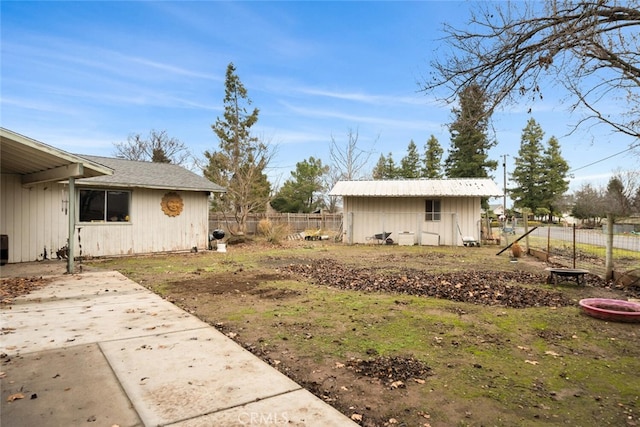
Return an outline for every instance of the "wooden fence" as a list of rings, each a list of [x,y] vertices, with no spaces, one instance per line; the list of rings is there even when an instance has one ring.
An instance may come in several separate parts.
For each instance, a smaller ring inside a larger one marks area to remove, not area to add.
[[[270,220],[273,224],[288,224],[291,233],[298,233],[309,230],[321,230],[324,232],[331,232],[340,233],[342,228],[342,214],[333,214],[329,213],[313,214],[283,213],[271,213],[267,214],[253,214],[248,217],[246,225],[248,235],[255,235],[257,230],[258,223],[262,220],[266,219]],[[215,213],[209,213],[209,230],[219,229],[224,230],[226,234],[238,227],[232,214]]]

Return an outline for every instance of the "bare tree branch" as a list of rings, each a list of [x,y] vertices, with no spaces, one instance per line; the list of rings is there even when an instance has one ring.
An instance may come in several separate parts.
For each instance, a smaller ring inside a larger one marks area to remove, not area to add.
[[[184,166],[190,158],[190,154],[188,148],[181,142],[177,139],[169,136],[165,130],[159,131],[152,129],[146,139],[139,134],[130,134],[126,142],[115,143],[115,157],[139,161],[149,161],[163,163],[171,163]]]
[[[489,117],[499,105],[527,102],[531,105],[543,98],[544,92],[554,89],[544,85],[550,82],[565,87],[571,101],[570,110],[580,114],[576,126],[589,122],[604,123],[615,131],[640,138],[640,0],[631,0],[626,2],[598,0],[584,1],[562,0],[545,0],[544,4],[535,1],[481,4],[474,10],[466,29],[459,29],[449,25],[444,26],[446,53],[432,60],[433,74],[421,83],[422,92],[438,94],[440,88],[447,91],[440,99],[452,104],[462,89],[473,83],[481,87],[489,99],[487,114]]]

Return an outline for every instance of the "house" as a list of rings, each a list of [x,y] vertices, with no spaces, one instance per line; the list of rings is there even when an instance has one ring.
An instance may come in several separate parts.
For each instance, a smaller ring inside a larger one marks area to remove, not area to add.
[[[348,244],[369,243],[382,243],[390,239],[399,244],[414,245],[463,245],[463,239],[471,238],[479,240],[481,227],[481,198],[502,196],[502,192],[491,179],[479,178],[459,179],[380,180],[362,181],[339,181],[330,192],[330,196],[341,196],[343,200],[343,240]]]
[[[492,213],[495,217],[499,217],[505,215],[506,217],[504,206],[503,204],[493,204],[489,205],[489,213]]]
[[[73,272],[73,259],[77,256],[89,257],[189,250],[193,248],[204,249],[208,247],[208,222],[209,198],[211,194],[225,192],[223,188],[178,165],[146,162],[72,154],[0,127],[1,159],[0,232],[5,247],[3,261],[13,263],[65,257],[69,260],[68,272]]]

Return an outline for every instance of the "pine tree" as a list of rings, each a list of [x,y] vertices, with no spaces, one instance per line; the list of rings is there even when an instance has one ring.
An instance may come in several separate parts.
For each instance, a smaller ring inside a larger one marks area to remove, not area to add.
[[[425,149],[423,161],[423,166],[421,172],[421,177],[433,179],[438,179],[443,177],[441,160],[442,161],[443,150],[435,136],[432,134],[425,144]]]
[[[252,103],[244,86],[237,75],[234,65],[230,63],[227,68],[225,83],[224,113],[222,118],[218,117],[212,128],[219,140],[219,151],[205,151],[204,156],[209,162],[203,172],[208,179],[226,188],[226,192],[214,207],[233,214],[238,225],[238,232],[242,233],[246,232],[246,220],[249,213],[264,211],[269,198],[271,187],[264,172],[272,155],[266,145],[251,134],[251,127],[257,122],[259,111],[256,107],[249,113],[248,108]]]
[[[490,177],[489,171],[497,169],[497,161],[488,159],[488,150],[497,143],[494,141],[490,141],[487,134],[489,115],[485,106],[487,102],[486,97],[478,85],[472,84],[462,90],[459,101],[459,108],[453,110],[456,120],[450,125],[451,141],[451,147],[444,165],[446,175],[450,178],[481,177]]]
[[[386,161],[385,155],[381,154],[377,162],[372,171],[372,178],[375,180],[380,180],[384,179],[384,173]]]
[[[374,179],[396,179],[399,175],[399,169],[396,165],[391,152],[389,152],[387,156],[381,155],[376,165],[373,170],[372,175]]]
[[[329,167],[323,165],[321,160],[313,157],[297,163],[295,171],[291,172],[292,177],[286,181],[281,189],[274,198],[271,203],[272,207],[280,212],[308,213],[313,212],[319,208],[323,207],[323,199],[321,194],[324,189],[324,185],[323,176],[329,171]]]
[[[420,163],[421,163],[419,154],[417,150],[417,147],[413,140],[411,140],[407,148],[407,152],[406,156],[401,159],[400,167],[399,172],[399,177],[407,179],[414,179],[420,177]]]
[[[534,213],[538,207],[547,207],[543,193],[545,185],[543,155],[542,157],[543,147],[541,142],[544,136],[544,132],[535,119],[530,118],[522,132],[520,148],[518,154],[515,158],[515,167],[511,177],[517,186],[509,190],[511,197],[514,201],[515,206],[523,208],[528,208]]]
[[[549,223],[552,219],[552,216],[561,202],[563,196],[567,191],[569,187],[568,175],[569,165],[563,157],[562,158],[559,141],[553,136],[547,141],[547,147],[544,152],[543,169],[543,181],[542,194],[543,202],[550,212]]]

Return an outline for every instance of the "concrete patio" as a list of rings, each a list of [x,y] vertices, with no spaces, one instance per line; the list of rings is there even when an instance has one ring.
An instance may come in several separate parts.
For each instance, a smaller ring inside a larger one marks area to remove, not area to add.
[[[356,426],[354,422],[212,327],[117,272],[92,271],[74,275],[64,275],[62,263],[54,263],[52,282],[37,291],[17,298],[12,306],[4,306],[0,312],[3,333],[0,345],[2,389],[1,425],[14,427],[91,425],[100,426],[253,426],[264,425],[310,426]],[[2,277],[11,276],[13,265],[2,266]]]

